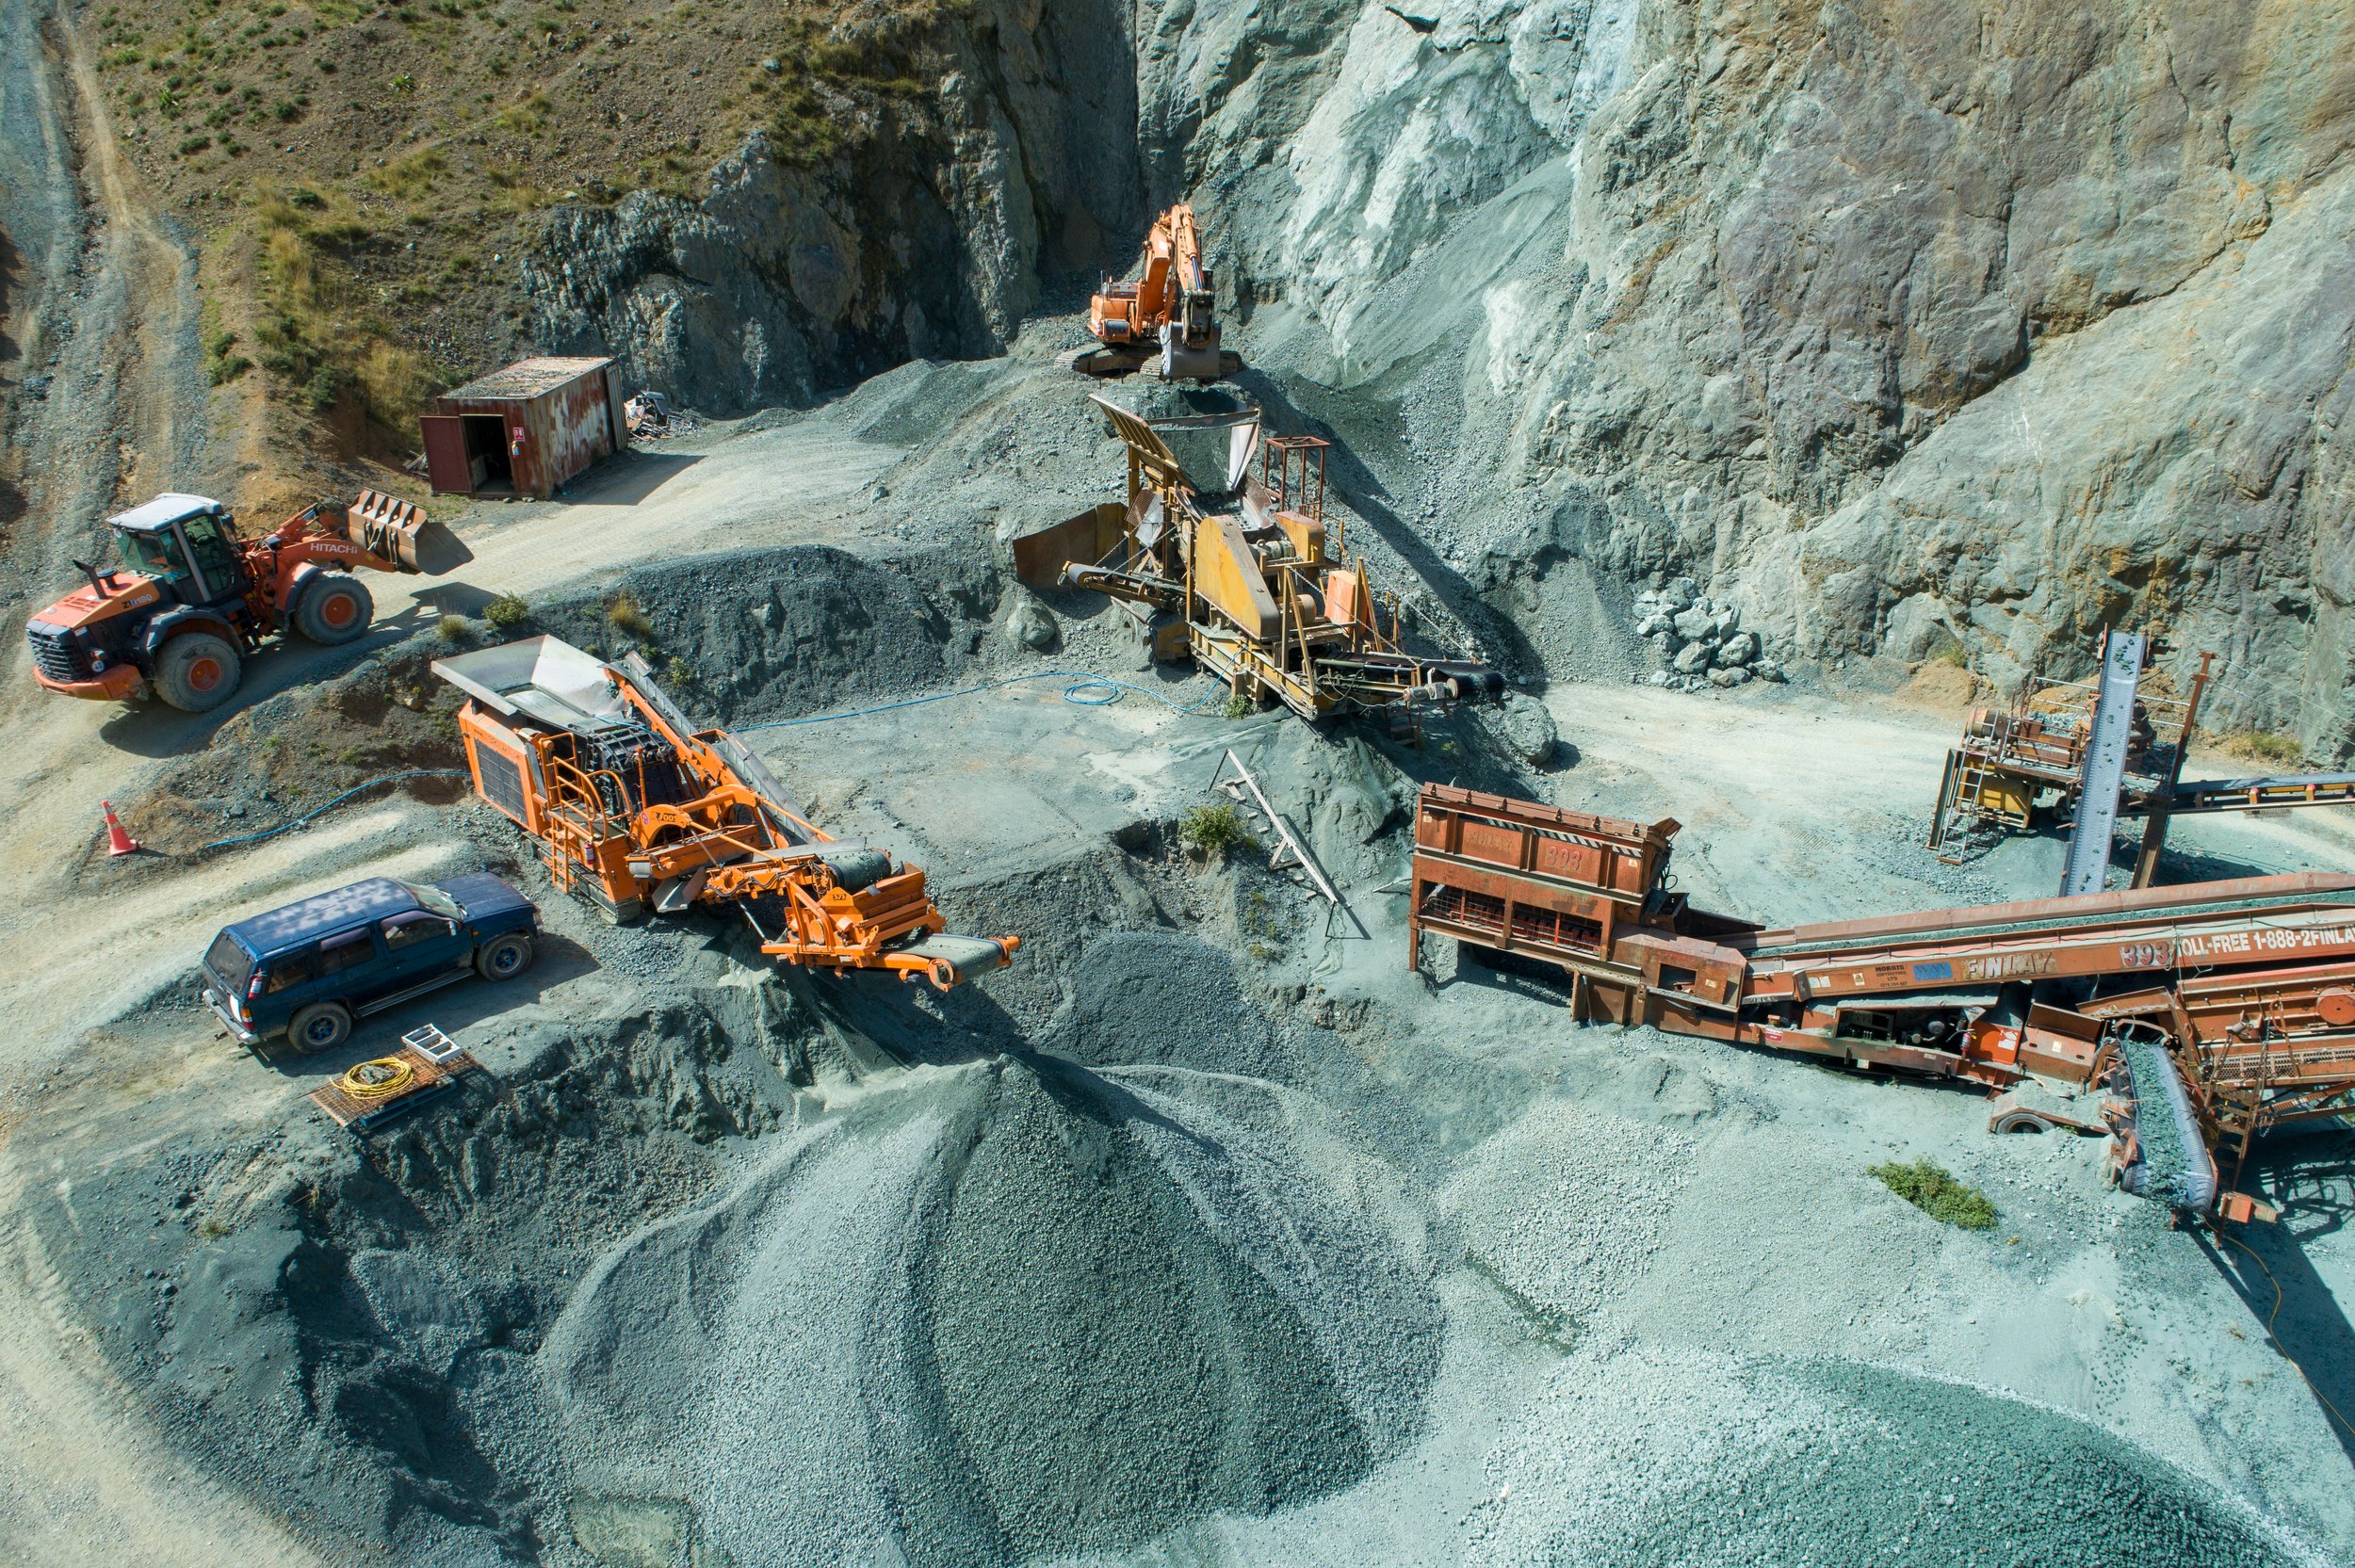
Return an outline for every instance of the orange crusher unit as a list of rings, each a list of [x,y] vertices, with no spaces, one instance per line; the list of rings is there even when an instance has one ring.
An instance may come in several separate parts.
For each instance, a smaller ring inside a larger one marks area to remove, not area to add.
[[[1421,657],[1404,646],[1404,613],[1395,595],[1376,597],[1362,560],[1347,564],[1338,523],[1329,532],[1324,508],[1325,441],[1313,437],[1262,438],[1259,413],[1251,409],[1149,419],[1098,396],[1095,402],[1129,450],[1126,503],[1106,503],[1012,542],[1016,574],[1033,588],[1094,590],[1134,607],[1146,651],[1155,661],[1194,661],[1246,699],[1277,701],[1312,722],[1353,712],[1380,712],[1399,733],[1411,733],[1421,711],[1502,696],[1502,674],[1477,662]],[[1173,450],[1171,439],[1186,444],[1195,473]]]
[[[1020,940],[948,934],[921,870],[861,843],[834,839],[814,826],[754,754],[725,730],[696,731],[634,653],[615,667],[544,635],[434,662],[434,671],[467,695],[458,721],[479,795],[538,841],[553,881],[592,900],[618,923],[702,905],[735,907],[758,934],[764,953],[809,969],[889,971],[946,990],[1008,963]]]
[[[1963,1080],[2004,1091],[2037,1080],[2064,1091],[2106,1090],[2102,1126],[2002,1099],[1990,1123],[2000,1131],[2041,1122],[2112,1135],[2111,1172],[2126,1189],[2220,1220],[2272,1217],[2236,1186],[2251,1140],[2273,1127],[2355,1114],[2355,876],[2298,874],[2087,895],[1776,929],[1695,909],[1665,877],[1676,822],[1638,824],[1446,786],[1426,784],[1420,799],[1411,877],[1410,944],[1427,930],[1478,949],[1537,960],[1568,975],[1573,1015],[1833,1059],[1851,1066]]]
[[[1182,202],[1170,208],[1154,224],[1145,245],[1140,276],[1135,282],[1107,280],[1091,301],[1088,330],[1101,347],[1075,356],[1073,368],[1096,377],[1122,377],[1151,366],[1164,380],[1215,380],[1242,370],[1241,356],[1220,348],[1221,331],[1214,317],[1214,288],[1193,210]]]

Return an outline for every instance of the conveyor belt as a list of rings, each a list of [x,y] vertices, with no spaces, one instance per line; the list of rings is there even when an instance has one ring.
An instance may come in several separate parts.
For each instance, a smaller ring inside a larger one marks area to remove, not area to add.
[[[2170,815],[2288,808],[2319,804],[2355,804],[2355,772],[2191,782],[2177,784],[2166,806]]]
[[[2072,831],[2059,891],[2063,897],[2101,892],[2104,882],[2132,735],[2136,695],[2148,644],[2143,634],[2112,633],[2107,637]]]
[[[1754,945],[1730,943],[1754,960],[1791,961],[1819,955],[1900,949],[1912,946],[2104,927],[2177,924],[2249,913],[2285,914],[2311,908],[2355,907],[2355,877],[2309,873],[2175,888],[2103,894],[2079,900],[2038,900],[1762,932]],[[2226,889],[2235,890],[2230,897],[2212,896]]]

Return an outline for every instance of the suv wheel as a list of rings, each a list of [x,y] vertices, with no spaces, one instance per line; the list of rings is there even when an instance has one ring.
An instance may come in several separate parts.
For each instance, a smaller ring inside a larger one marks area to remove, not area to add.
[[[529,966],[533,957],[532,946],[528,937],[521,933],[509,933],[495,938],[481,947],[476,957],[475,965],[479,975],[486,979],[502,980],[512,978]]]
[[[296,1050],[304,1055],[311,1055],[333,1049],[349,1038],[353,1023],[351,1013],[339,1003],[324,1002],[308,1005],[297,1010],[289,1022],[288,1039]]]
[[[241,658],[236,649],[223,638],[209,632],[191,631],[171,638],[154,658],[153,681],[157,694],[170,705],[193,714],[209,711],[227,702],[236,689],[241,676]]]

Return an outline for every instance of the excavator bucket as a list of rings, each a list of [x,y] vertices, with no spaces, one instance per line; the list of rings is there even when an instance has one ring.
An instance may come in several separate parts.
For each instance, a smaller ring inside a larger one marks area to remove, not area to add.
[[[352,505],[344,509],[344,530],[351,542],[382,558],[394,561],[402,572],[440,575],[472,559],[471,553],[446,526],[430,519],[419,506],[371,489],[363,489]]]

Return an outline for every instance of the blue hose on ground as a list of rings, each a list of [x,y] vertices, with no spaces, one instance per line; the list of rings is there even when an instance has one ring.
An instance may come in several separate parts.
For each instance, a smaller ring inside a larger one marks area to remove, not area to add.
[[[966,688],[900,701],[847,712],[732,727],[739,734],[770,729],[822,723],[872,715],[981,693],[1009,686],[1046,679],[1065,678],[1072,680],[1063,693],[1064,700],[1080,705],[1103,706],[1117,702],[1124,693],[1136,693],[1182,714],[1196,713],[1226,694],[1216,687],[1191,703],[1180,704],[1150,689],[1104,675],[1071,670],[1051,670],[999,679]],[[1105,696],[1080,695],[1096,691],[1109,691]]]
[[[263,840],[302,825],[355,796],[380,784],[414,777],[469,777],[465,770],[447,769],[414,769],[380,777],[355,786],[305,815],[257,832],[225,839],[202,846],[198,853]]]

